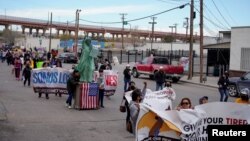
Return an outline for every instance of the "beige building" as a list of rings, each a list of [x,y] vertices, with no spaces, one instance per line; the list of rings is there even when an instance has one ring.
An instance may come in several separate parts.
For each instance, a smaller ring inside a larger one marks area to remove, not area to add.
[[[245,72],[250,71],[250,26],[246,26],[242,27],[232,27],[231,34],[230,54],[230,65],[229,69],[231,74],[234,75],[239,75]]]

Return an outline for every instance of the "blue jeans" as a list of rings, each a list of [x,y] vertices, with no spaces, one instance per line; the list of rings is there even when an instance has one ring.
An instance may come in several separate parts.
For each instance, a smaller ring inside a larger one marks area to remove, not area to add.
[[[162,90],[163,88],[163,82],[162,84],[160,83],[156,83],[156,91]]]
[[[99,89],[99,106],[103,106],[103,102],[104,94],[104,89]]]
[[[128,91],[127,90],[127,86],[128,86],[130,81],[132,80],[130,79],[124,78],[124,92]]]
[[[70,107],[72,103],[73,93],[72,92],[68,92],[68,96],[69,95],[66,102]]]
[[[222,102],[224,102],[222,101],[227,102],[228,98],[228,90],[227,89],[219,88],[220,96],[220,101]],[[224,97],[225,95],[225,99]]]

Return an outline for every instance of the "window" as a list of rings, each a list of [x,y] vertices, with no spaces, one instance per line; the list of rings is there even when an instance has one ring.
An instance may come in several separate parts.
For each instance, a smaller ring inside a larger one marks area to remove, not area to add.
[[[147,57],[143,59],[142,64],[147,64],[148,58],[149,57]]]
[[[166,58],[154,58],[154,64],[168,64],[168,59]]]
[[[250,73],[248,73],[245,75],[245,79],[248,79],[249,81],[250,77]]]
[[[241,70],[250,70],[250,58],[249,60],[250,52],[250,48],[241,48]]]

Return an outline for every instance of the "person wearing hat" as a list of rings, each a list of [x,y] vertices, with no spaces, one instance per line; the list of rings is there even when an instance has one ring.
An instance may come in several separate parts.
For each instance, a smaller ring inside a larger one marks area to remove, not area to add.
[[[163,68],[161,65],[159,68],[159,71],[156,72],[154,78],[155,76],[156,86],[156,91],[161,90],[163,89],[163,85],[165,82],[165,71],[164,73]]]
[[[248,104],[250,104],[249,100],[250,90],[247,88],[243,89],[240,91],[240,98],[237,98],[235,101],[235,103]]]
[[[124,76],[124,92],[126,92],[128,84],[130,83],[131,79],[131,71],[129,63],[128,65],[127,63],[126,67],[123,72]]]
[[[203,97],[199,99],[199,104],[203,104],[208,103],[208,97],[207,96],[203,96]]]

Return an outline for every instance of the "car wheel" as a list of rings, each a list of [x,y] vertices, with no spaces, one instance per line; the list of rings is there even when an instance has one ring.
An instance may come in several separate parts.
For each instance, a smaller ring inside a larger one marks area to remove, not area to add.
[[[228,88],[228,92],[230,96],[235,97],[237,96],[237,90],[235,85],[229,85]]]
[[[136,69],[133,69],[132,74],[134,78],[138,78],[140,74],[138,72]]]
[[[174,77],[173,76],[172,81],[174,83],[176,83],[180,80],[178,78]]]

